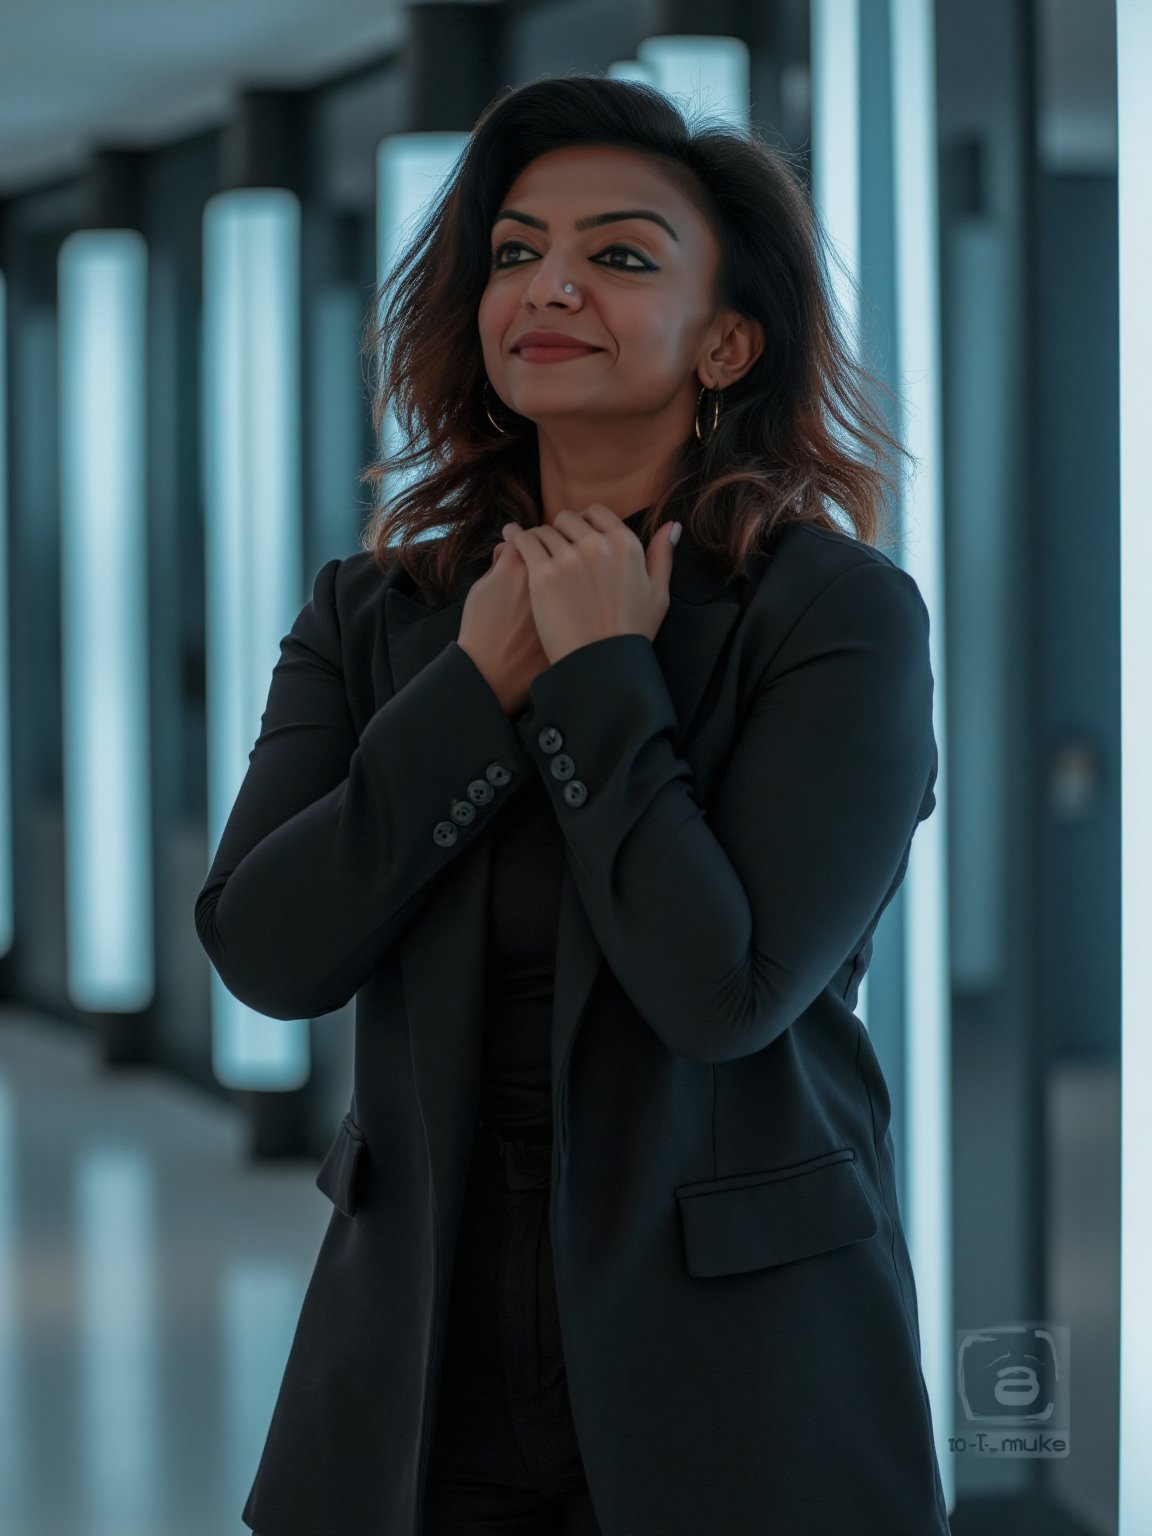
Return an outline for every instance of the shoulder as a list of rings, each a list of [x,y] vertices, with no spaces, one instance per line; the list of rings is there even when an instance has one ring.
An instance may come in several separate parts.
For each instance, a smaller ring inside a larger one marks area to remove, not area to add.
[[[370,592],[379,593],[401,582],[405,575],[403,568],[397,560],[392,561],[387,571],[382,571],[372,551],[360,549],[330,563],[336,567],[333,579],[335,596],[338,604]]]
[[[411,583],[399,561],[392,561],[387,571],[382,571],[373,552],[369,550],[358,550],[345,556],[334,559],[322,566],[316,577],[316,591],[324,591],[336,623],[341,630],[353,629],[369,615],[383,615],[386,596],[390,590],[409,594]]]
[[[928,611],[915,579],[885,552],[846,533],[793,521],[779,530],[765,553],[757,557],[754,594],[749,605],[749,623],[758,640],[761,655],[777,652],[792,635],[805,643],[816,637],[850,632],[874,635],[880,628],[898,644],[906,644],[928,633]]]
[[[386,597],[390,594],[429,611],[437,607],[449,607],[463,599],[472,581],[488,567],[491,552],[460,561],[456,571],[455,596],[438,603],[417,583],[405,568],[398,555],[390,559],[387,570],[381,570],[373,551],[360,549],[337,562],[338,568],[334,580],[335,600],[339,614],[358,612],[367,606],[383,612]],[[418,541],[422,555],[425,559],[443,538],[426,538]]]
[[[781,527],[764,559],[775,568],[776,578],[806,590],[810,585],[817,589],[850,570],[876,568],[903,573],[902,568],[882,550],[847,533],[802,522],[788,522]]]
[[[861,582],[844,583],[844,578],[854,573],[872,573],[872,579],[862,585],[920,595],[914,578],[882,550],[843,532],[798,522],[785,524],[776,536],[769,551],[762,557],[764,568],[758,587],[758,596],[767,587],[776,606],[784,602],[798,616],[833,585],[860,586]]]
[[[339,669],[342,654],[365,643],[365,634],[378,628],[385,610],[387,592],[398,584],[403,569],[394,563],[387,573],[381,571],[370,551],[358,551],[347,556],[330,558],[317,568],[311,580],[309,593],[293,622],[292,634],[335,668]]]

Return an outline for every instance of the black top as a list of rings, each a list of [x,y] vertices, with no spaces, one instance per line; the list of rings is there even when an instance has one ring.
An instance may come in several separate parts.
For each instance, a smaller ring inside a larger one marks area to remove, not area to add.
[[[479,1119],[506,1135],[549,1130],[552,1122],[550,1049],[554,965],[559,916],[559,898],[566,844],[542,780],[537,775],[523,786],[490,831],[494,840],[489,893],[488,961],[483,1072]],[[622,519],[635,530],[647,506]]]
[[[559,913],[559,892],[564,863],[564,840],[542,782],[537,779],[524,785],[492,830],[495,841],[491,868],[484,1060],[479,1119],[509,1136],[529,1129],[544,1129],[552,1125],[550,1047],[554,965]]]

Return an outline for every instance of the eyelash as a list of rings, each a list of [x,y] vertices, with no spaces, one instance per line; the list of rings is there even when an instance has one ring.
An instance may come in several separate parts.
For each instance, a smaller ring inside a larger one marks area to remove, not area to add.
[[[502,262],[499,259],[504,252],[512,248],[530,250],[523,242],[509,240],[501,243],[494,252],[492,258],[492,266],[498,270],[506,270],[522,263]],[[622,245],[610,245],[596,255],[601,256],[613,251],[622,251],[645,263],[642,268],[635,268],[609,263],[617,270],[633,272],[643,270],[651,271],[658,269],[650,263],[645,262],[640,254]]]

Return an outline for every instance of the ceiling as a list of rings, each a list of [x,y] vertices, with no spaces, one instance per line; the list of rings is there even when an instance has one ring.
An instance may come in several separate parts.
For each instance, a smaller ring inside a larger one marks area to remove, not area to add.
[[[297,87],[317,82],[393,50],[406,30],[401,0],[0,0],[0,197],[80,172],[92,147],[143,148],[217,124],[229,116],[239,90],[263,86]]]
[[[402,41],[406,24],[404,0],[0,0],[0,197],[80,173],[92,147],[147,147],[221,123],[230,115],[240,90],[261,86],[306,87],[393,51]],[[1038,137],[1042,158],[1049,169],[1115,169],[1115,23],[1114,0],[1038,0]],[[937,4],[965,5],[966,0],[937,0]]]

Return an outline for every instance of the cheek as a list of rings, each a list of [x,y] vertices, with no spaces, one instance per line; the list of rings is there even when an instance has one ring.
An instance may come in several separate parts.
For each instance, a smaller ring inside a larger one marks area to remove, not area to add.
[[[627,310],[613,315],[612,326],[623,353],[657,366],[674,364],[692,346],[691,333],[692,325],[680,311],[664,303],[633,303]]]
[[[486,355],[494,362],[502,361],[506,338],[513,328],[515,305],[508,303],[504,297],[495,295],[489,290],[482,296],[477,313],[477,329]]]
[[[482,291],[478,306],[479,315],[490,323],[494,317],[511,313],[516,308],[516,299],[510,285],[502,285],[490,280]]]

